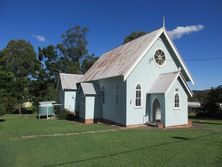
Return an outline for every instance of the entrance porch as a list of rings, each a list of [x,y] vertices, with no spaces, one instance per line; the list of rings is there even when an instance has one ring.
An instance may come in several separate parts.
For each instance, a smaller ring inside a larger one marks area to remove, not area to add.
[[[147,124],[153,126],[161,128],[164,127],[165,121],[165,99],[164,94],[147,94],[146,107],[146,113],[148,117],[148,119]]]

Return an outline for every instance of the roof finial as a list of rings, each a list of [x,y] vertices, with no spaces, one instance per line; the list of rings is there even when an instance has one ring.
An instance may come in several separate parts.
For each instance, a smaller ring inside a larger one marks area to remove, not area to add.
[[[162,24],[164,25],[162,25],[165,29],[165,16],[163,16]]]

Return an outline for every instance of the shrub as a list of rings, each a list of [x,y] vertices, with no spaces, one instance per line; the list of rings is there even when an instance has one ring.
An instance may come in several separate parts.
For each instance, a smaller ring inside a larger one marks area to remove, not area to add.
[[[74,113],[69,111],[70,110],[64,109],[60,110],[60,113],[58,114],[58,118],[61,119],[62,119],[65,120],[63,119],[69,120],[73,120],[77,119],[77,116],[75,112]]]
[[[0,103],[0,115],[2,115],[6,113],[6,109],[4,104],[2,103]]]
[[[208,113],[210,114],[208,115],[215,115],[213,114],[218,113],[222,112],[222,111],[219,105],[222,101],[222,86],[219,86],[215,88],[211,88],[211,89],[207,95],[207,96],[204,101],[203,104],[204,110]]]

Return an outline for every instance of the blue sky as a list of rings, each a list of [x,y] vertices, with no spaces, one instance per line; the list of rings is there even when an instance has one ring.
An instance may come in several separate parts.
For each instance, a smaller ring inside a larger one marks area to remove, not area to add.
[[[207,60],[199,60],[195,61],[192,59],[205,59],[217,57],[222,57],[222,44],[221,40],[222,34],[222,0],[194,0],[178,1],[170,0],[166,1],[162,0],[112,0],[108,1],[102,0],[39,0],[0,0],[0,49],[4,48],[9,40],[14,39],[24,39],[30,41],[36,49],[39,46],[45,46],[49,44],[56,44],[61,41],[61,34],[71,27],[77,25],[84,26],[90,29],[87,36],[88,42],[88,49],[90,53],[94,53],[98,56],[107,51],[119,45],[123,42],[124,37],[133,31],[144,31],[149,32],[162,26],[162,16],[166,16],[166,27],[168,31],[176,30],[177,35],[184,35],[174,40],[177,47],[191,72],[195,82],[195,86],[192,86],[192,89],[205,89],[214,86],[222,85],[222,58]],[[179,25],[181,28],[177,28]],[[191,59],[194,61],[189,61]]]

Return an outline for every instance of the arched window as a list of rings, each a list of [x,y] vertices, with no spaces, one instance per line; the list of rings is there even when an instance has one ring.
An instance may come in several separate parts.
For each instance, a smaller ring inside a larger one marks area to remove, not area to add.
[[[103,85],[101,95],[102,100],[102,104],[105,104],[105,89]]]
[[[116,85],[115,90],[115,101],[116,105],[119,105],[120,101],[119,103],[120,99],[120,90],[118,85]]]
[[[175,108],[179,108],[180,107],[179,98],[179,94],[177,92],[174,97],[174,106]]]
[[[135,106],[141,106],[141,88],[140,84],[137,84],[136,89],[136,95],[135,102]]]

